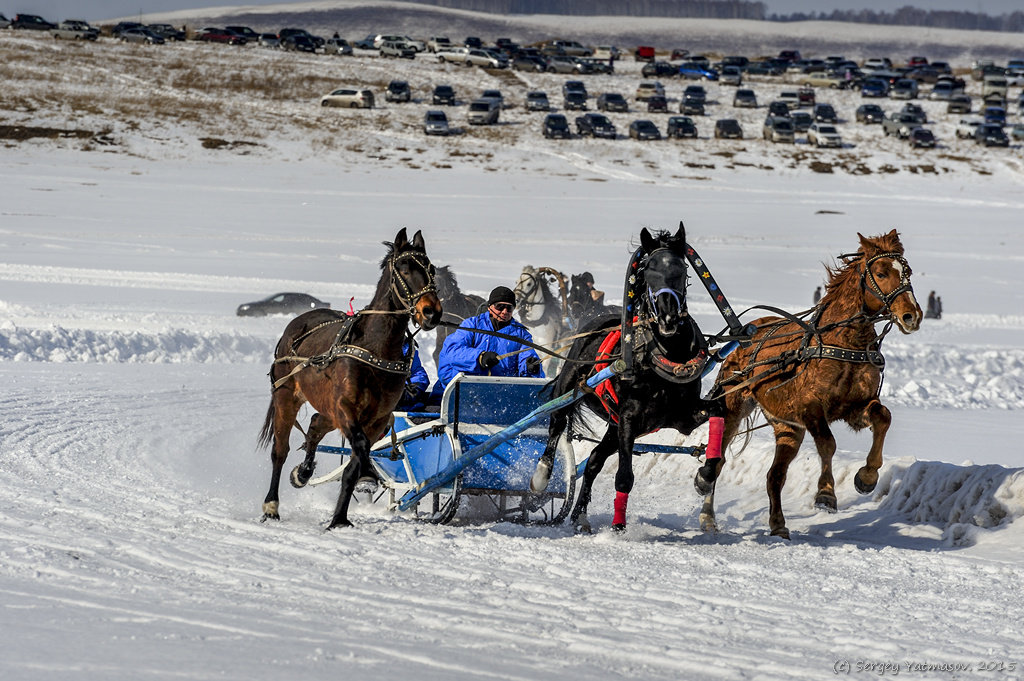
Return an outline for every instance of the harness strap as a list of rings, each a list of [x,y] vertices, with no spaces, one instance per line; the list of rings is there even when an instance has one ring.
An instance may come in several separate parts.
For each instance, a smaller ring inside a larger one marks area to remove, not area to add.
[[[613,423],[618,424],[619,420],[617,411],[618,397],[610,378],[596,386],[595,393]],[[612,329],[602,342],[595,357],[600,363],[594,365],[594,373],[599,372],[610,364],[614,348],[621,341],[621,327]]]

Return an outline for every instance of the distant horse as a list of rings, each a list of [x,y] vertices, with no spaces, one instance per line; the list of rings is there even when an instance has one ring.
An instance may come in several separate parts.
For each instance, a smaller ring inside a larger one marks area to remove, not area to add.
[[[583,273],[571,275],[571,284],[567,298],[568,315],[572,330],[584,327],[592,320],[605,315],[621,315],[621,307],[616,305],[605,305],[603,301],[603,294],[595,298],[594,280],[588,271]]]
[[[443,305],[445,321],[453,321],[458,324],[465,319],[480,313],[486,309],[486,300],[478,295],[465,293],[460,290],[455,274],[451,271],[450,266],[442,266],[436,268],[437,295]],[[436,367],[445,338],[455,330],[445,326],[438,326],[436,330],[436,343],[432,355]]]
[[[856,253],[844,256],[843,266],[828,269],[829,278],[824,295],[806,322],[793,318],[766,317],[752,322],[759,329],[750,345],[735,352],[721,366],[715,393],[723,395],[727,409],[723,441],[727,445],[736,435],[741,421],[748,418],[758,406],[775,432],[776,447],[774,461],[766,477],[770,505],[769,524],[772,535],[789,538],[780,498],[788,470],[807,431],[812,435],[822,464],[815,505],[833,512],[837,507],[831,463],[837,445],[828,424],[842,420],[856,431],[870,426],[874,438],[865,464],[853,478],[858,493],[870,493],[877,485],[884,439],[891,422],[891,413],[879,400],[884,362],[880,349],[881,341],[894,323],[905,335],[917,331],[923,315],[910,282],[912,272],[896,229],[883,236],[868,238],[858,234],[861,246]],[[713,487],[702,512],[702,523],[708,530],[714,527]],[[881,335],[875,331],[876,322],[889,321]]]
[[[567,311],[567,292],[565,275],[551,268],[546,267],[536,268],[528,265],[524,267],[514,289],[517,303],[517,310],[520,322],[529,329],[535,343],[544,347],[554,349],[555,341],[567,334],[568,328],[565,322]],[[542,354],[545,375],[550,376],[556,372],[559,360],[553,356]],[[551,284],[557,285],[558,295],[551,292]]]
[[[712,422],[712,432],[707,451],[708,458],[700,474],[712,483],[719,469],[722,403],[702,400],[700,375],[707,359],[707,346],[695,321],[689,316],[686,303],[687,267],[685,257],[685,233],[681,224],[677,233],[641,231],[641,249],[632,261],[637,265],[630,292],[636,318],[631,329],[622,332],[633,351],[632,379],[613,378],[572,406],[552,414],[549,429],[549,441],[531,480],[531,489],[536,493],[546,489],[558,440],[568,428],[571,433],[577,425],[584,407],[606,419],[607,428],[587,461],[580,495],[570,517],[578,531],[591,531],[587,513],[593,482],[610,455],[617,451],[619,456],[616,478],[613,529],[624,530],[627,500],[634,483],[632,463],[634,439],[666,426],[687,435],[710,418]],[[555,395],[573,391],[595,370],[595,359],[611,361],[622,354],[623,339],[618,335],[620,318],[606,315],[583,329],[587,335],[576,340],[568,354],[569,359],[551,386]]]
[[[346,513],[358,478],[371,470],[369,451],[371,444],[385,434],[410,372],[414,343],[409,343],[410,352],[403,354],[410,319],[424,329],[431,329],[441,320],[442,306],[436,294],[433,271],[419,230],[409,242],[404,228],[399,231],[381,264],[382,274],[370,304],[352,316],[325,308],[302,314],[289,323],[277,345],[270,375],[273,384],[272,399],[258,441],[264,446],[273,443],[271,485],[263,505],[264,519],[279,519],[279,486],[283,466],[290,450],[289,437],[301,405],[308,401],[315,411],[306,434],[304,462],[292,472],[291,483],[299,488],[306,484],[314,471],[316,446],[327,433],[338,428],[351,445],[353,454],[341,478],[341,489],[329,528],[351,525]]]

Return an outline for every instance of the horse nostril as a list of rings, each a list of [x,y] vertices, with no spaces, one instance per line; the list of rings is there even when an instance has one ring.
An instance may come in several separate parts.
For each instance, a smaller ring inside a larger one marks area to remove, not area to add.
[[[906,326],[911,326],[915,323],[916,319],[916,315],[911,313],[907,313],[903,315],[903,320]]]

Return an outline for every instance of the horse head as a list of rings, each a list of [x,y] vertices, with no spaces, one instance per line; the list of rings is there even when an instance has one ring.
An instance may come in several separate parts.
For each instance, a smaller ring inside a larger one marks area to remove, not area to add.
[[[651,234],[645,227],[641,232],[641,245],[645,254],[644,264],[641,270],[644,285],[638,293],[645,298],[646,304],[657,323],[659,333],[663,336],[672,336],[688,318],[686,298],[687,270],[685,255],[685,232],[681,223],[677,233],[671,236],[667,231]]]
[[[889,234],[872,238],[867,238],[858,233],[861,247],[857,255],[861,257],[861,272],[863,307],[868,314],[889,317],[905,335],[918,331],[923,314],[914,294],[911,282],[912,269],[904,257],[904,248],[894,228]]]
[[[437,266],[435,273],[435,281],[437,289],[437,295],[443,304],[452,301],[459,292],[458,284],[454,274],[450,271],[450,266]]]
[[[443,308],[437,293],[435,278],[435,268],[427,256],[424,242],[421,232],[417,231],[410,242],[407,237],[405,228],[402,228],[395,237],[391,251],[385,260],[391,275],[390,286],[399,306],[409,311],[415,323],[425,330],[433,329],[441,319]]]
[[[521,322],[525,324],[538,321],[544,316],[544,289],[546,285],[537,269],[532,266],[528,265],[524,267],[513,291],[516,298],[517,309]]]

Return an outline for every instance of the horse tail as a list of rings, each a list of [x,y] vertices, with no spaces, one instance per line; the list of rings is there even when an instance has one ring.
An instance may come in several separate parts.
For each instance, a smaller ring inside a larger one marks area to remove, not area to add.
[[[271,445],[273,437],[273,429],[276,412],[274,400],[271,399],[266,416],[265,421],[260,431],[257,442],[258,447],[265,448]]]
[[[730,442],[730,450],[733,455],[738,455],[743,452],[752,440],[753,426],[756,416],[756,410],[754,410],[744,418],[742,422],[743,432],[743,440],[738,449],[733,449]]]

